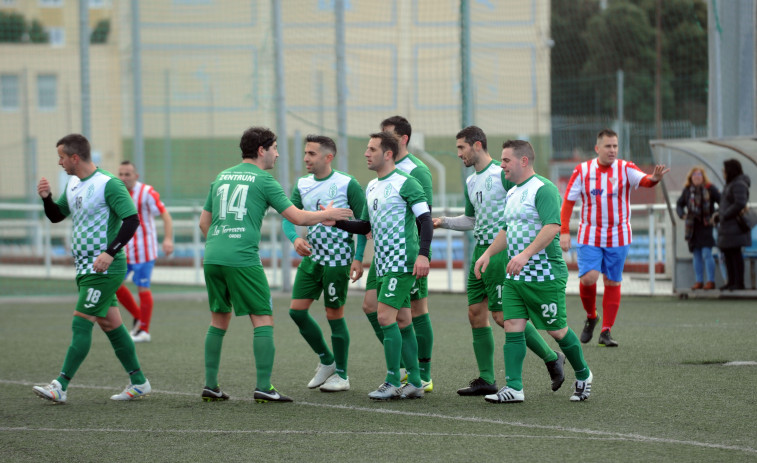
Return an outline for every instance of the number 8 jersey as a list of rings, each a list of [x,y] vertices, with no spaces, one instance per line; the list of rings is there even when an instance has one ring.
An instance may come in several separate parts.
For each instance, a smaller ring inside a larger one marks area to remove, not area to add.
[[[255,165],[243,162],[220,173],[211,185],[204,209],[212,214],[212,221],[207,236],[204,263],[236,267],[244,267],[262,265],[259,255],[262,222],[269,205],[279,213],[293,205],[280,185],[273,176]]]
[[[370,220],[372,234],[374,238],[376,274],[380,277],[388,273],[411,273],[419,251],[419,239],[415,218],[430,210],[422,187],[416,179],[397,169],[384,177],[371,180],[366,189],[367,215],[363,213],[362,220]]]

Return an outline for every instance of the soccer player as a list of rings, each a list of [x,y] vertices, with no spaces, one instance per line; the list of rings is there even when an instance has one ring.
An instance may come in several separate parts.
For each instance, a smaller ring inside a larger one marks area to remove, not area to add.
[[[504,350],[506,385],[496,393],[484,396],[486,401],[494,403],[524,402],[522,372],[526,349],[526,325],[529,318],[537,328],[545,330],[555,339],[576,373],[576,380],[570,401],[583,401],[589,398],[593,376],[585,361],[578,338],[567,324],[565,291],[568,273],[559,245],[558,235],[560,227],[560,193],[552,182],[534,172],[533,166],[535,154],[530,142],[519,140],[508,140],[503,145],[501,166],[507,180],[516,185],[508,190],[504,214],[504,227],[476,262],[473,270],[478,279],[492,263],[490,258],[505,249],[509,256],[504,283],[502,303],[506,338]]]
[[[431,377],[431,359],[434,337],[428,309],[428,287],[427,276],[416,280],[411,291],[411,313],[418,346],[419,362],[424,391],[430,393],[433,389],[433,381]],[[432,206],[432,179],[430,171],[426,165],[408,151],[407,147],[412,131],[411,125],[407,119],[401,116],[392,116],[382,121],[380,125],[382,131],[388,132],[396,136],[399,141],[399,151],[396,155],[395,164],[396,168],[408,174],[417,180],[422,186],[429,208]],[[376,288],[375,262],[370,267],[366,283],[366,289],[363,305],[363,309],[372,325],[375,333],[379,340],[383,340],[383,330],[377,319],[378,302]],[[365,237],[359,236],[357,253],[358,257],[362,256],[362,250],[365,245]],[[416,224],[420,231],[420,222]],[[403,380],[407,377],[403,374]]]
[[[578,245],[577,252],[579,279],[579,294],[587,317],[580,339],[582,343],[588,343],[592,338],[597,321],[596,298],[596,283],[601,272],[603,276],[604,286],[602,327],[598,345],[617,348],[618,344],[610,335],[620,306],[622,273],[631,242],[630,207],[630,193],[632,188],[655,186],[669,170],[663,165],[657,165],[651,175],[644,174],[634,163],[618,159],[618,136],[613,130],[605,129],[598,133],[595,149],[597,155],[595,159],[581,163],[574,170],[568,183],[561,211],[560,247],[567,253],[571,246],[569,222],[575,202],[580,198],[582,202],[581,215],[577,239]]]
[[[376,289],[378,302],[377,319],[382,331],[384,351],[387,368],[386,380],[368,396],[375,400],[384,400],[404,398],[423,398],[424,390],[419,369],[417,340],[412,320],[410,294],[417,280],[427,276],[429,271],[429,254],[433,231],[433,225],[423,189],[418,181],[395,166],[395,157],[400,149],[397,138],[388,131],[371,134],[365,154],[368,168],[377,173],[377,178],[370,181],[366,189],[367,206],[360,220],[335,222],[337,227],[351,233],[372,233],[375,245]],[[400,358],[405,362],[408,376],[407,383],[402,386],[400,371]],[[416,223],[416,219],[420,225],[420,237]]]
[[[132,279],[138,290],[140,304],[138,305],[126,285],[122,284],[116,292],[117,297],[134,319],[134,328],[132,332],[132,339],[136,342],[148,342],[152,339],[149,330],[153,307],[153,297],[150,289],[151,277],[157,255],[157,233],[155,223],[155,216],[160,216],[164,222],[164,239],[162,243],[162,248],[166,256],[170,255],[174,249],[172,217],[163,204],[157,191],[151,186],[138,181],[139,176],[134,165],[128,160],[122,162],[119,168],[118,175],[125,185],[135,203],[140,220],[140,224],[133,238],[126,245],[127,269],[127,275],[133,272]]]
[[[290,222],[299,225],[312,225],[327,220],[348,219],[353,213],[348,209],[328,207],[318,212],[303,211],[293,206],[280,184],[266,171],[273,168],[278,157],[276,135],[267,128],[253,127],[245,131],[241,139],[242,162],[219,173],[211,187],[201,215],[199,227],[206,238],[206,247],[204,257],[204,272],[212,320],[205,338],[205,386],[200,397],[206,401],[226,400],[230,397],[218,387],[218,375],[223,339],[230,323],[232,308],[237,316],[249,315],[254,328],[253,349],[257,373],[257,382],[253,397],[258,402],[291,402],[292,399],[279,393],[270,382],[275,350],[273,335],[272,301],[267,280],[259,255],[259,246],[262,222],[268,207],[272,207]]]
[[[466,167],[474,167],[476,172],[467,178],[464,191],[465,203],[465,214],[455,217],[433,218],[434,228],[445,228],[455,230],[474,230],[475,247],[467,282],[468,306],[468,316],[472,331],[474,353],[480,374],[466,387],[457,390],[458,395],[473,396],[493,394],[497,392],[494,365],[494,338],[488,315],[489,311],[497,324],[504,327],[502,303],[502,292],[508,253],[501,252],[493,256],[486,272],[478,279],[473,272],[473,265],[493,241],[498,232],[503,228],[503,215],[507,191],[515,185],[506,179],[499,162],[492,159],[487,150],[487,139],[483,130],[476,126],[469,126],[460,131],[456,136],[457,155]],[[525,332],[527,347],[544,360],[551,378],[553,391],[558,390],[564,381],[563,365],[566,356],[551,349],[531,323],[526,323]]]
[[[129,400],[145,396],[151,392],[151,385],[142,372],[133,341],[122,322],[114,294],[126,275],[126,260],[122,249],[139,225],[139,217],[126,188],[114,175],[97,167],[92,161],[90,144],[84,135],[70,134],[60,139],[56,145],[60,165],[70,177],[64,193],[57,201],[53,201],[49,181],[42,177],[36,190],[42,199],[46,216],[54,224],[71,215],[73,221],[72,238],[72,251],[75,261],[79,297],[74,311],[72,325],[72,338],[59,376],[47,386],[34,386],[32,391],[39,396],[56,403],[66,403],[68,385],[85,359],[91,347],[93,326],[96,322],[107,336],[117,357],[130,377],[130,383],[121,393],[111,396],[111,400]]]
[[[297,253],[303,258],[298,267],[293,288],[290,315],[303,337],[320,359],[315,375],[308,384],[309,389],[319,387],[322,392],[348,391],[350,386],[347,368],[350,339],[348,328],[344,318],[344,307],[351,273],[357,280],[362,272],[362,262],[353,260],[354,246],[352,235],[342,230],[318,224],[309,226],[305,240],[298,236],[294,225],[284,218],[283,228],[287,237],[293,244]],[[319,211],[321,205],[334,201],[334,206],[350,208],[355,216],[361,216],[365,205],[365,195],[361,186],[352,176],[332,169],[331,164],[337,152],[335,141],[327,136],[307,135],[304,160],[308,174],[299,179],[293,190],[291,201],[298,208],[308,211]],[[321,329],[309,312],[312,303],[323,294],[327,320],[331,329],[332,352],[327,345]]]

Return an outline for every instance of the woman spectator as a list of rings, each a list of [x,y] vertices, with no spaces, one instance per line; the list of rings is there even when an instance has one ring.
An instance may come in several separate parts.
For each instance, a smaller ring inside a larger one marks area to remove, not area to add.
[[[677,201],[677,213],[680,218],[685,220],[685,237],[690,251],[693,255],[693,263],[696,282],[691,289],[696,290],[700,289],[709,290],[715,289],[715,264],[712,254],[712,249],[715,245],[712,216],[715,212],[715,204],[720,202],[720,192],[708,179],[703,167],[695,165],[689,172],[682,193]],[[705,283],[704,277],[705,269],[707,278]]]
[[[748,203],[749,195],[750,179],[743,172],[740,162],[735,159],[724,160],[725,185],[721,197],[719,212],[718,236],[717,243],[724,257],[727,271],[727,283],[719,289],[724,290],[737,290],[744,289],[744,261],[742,251],[743,246],[751,246],[751,230],[744,230],[739,223],[738,218],[740,213]]]

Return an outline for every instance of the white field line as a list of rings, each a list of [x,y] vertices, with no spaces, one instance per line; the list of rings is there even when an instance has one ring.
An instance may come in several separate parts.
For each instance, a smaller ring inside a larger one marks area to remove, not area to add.
[[[745,447],[687,440],[682,440],[640,435],[549,425],[541,425],[475,417],[443,415],[432,413],[410,412],[399,410],[379,409],[353,406],[326,404],[298,401],[293,404],[298,405],[382,414],[392,414],[463,422],[484,423],[532,429],[538,429],[579,434],[578,436],[550,436],[554,438],[628,441],[688,446],[744,452],[757,455],[757,448]],[[306,431],[284,430],[280,431],[262,430],[213,430],[201,429],[193,430],[171,429],[146,429],[90,428],[60,428],[0,427],[0,432],[13,432],[42,431],[81,432],[164,433],[189,434],[193,433],[250,434],[284,433],[289,434],[331,434],[360,435],[375,434],[402,435],[407,433],[394,432],[322,431]],[[511,438],[515,437],[543,439],[543,436],[529,435],[457,433],[421,433],[416,434],[428,436],[450,437],[450,436]],[[150,393],[180,396],[196,397],[200,394],[183,392],[154,390]],[[31,386],[41,384],[36,382],[6,380],[0,379],[0,384]],[[70,386],[77,389],[114,390],[114,387],[80,385]],[[234,401],[255,402],[250,398],[233,398]]]

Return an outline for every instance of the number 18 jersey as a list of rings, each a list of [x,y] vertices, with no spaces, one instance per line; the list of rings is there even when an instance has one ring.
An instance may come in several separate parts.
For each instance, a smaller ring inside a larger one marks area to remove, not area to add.
[[[280,184],[268,173],[253,164],[243,162],[220,173],[212,184],[203,209],[212,214],[212,220],[207,236],[204,263],[236,267],[247,267],[261,264],[259,249],[262,222],[269,205],[280,213],[292,205]]]

